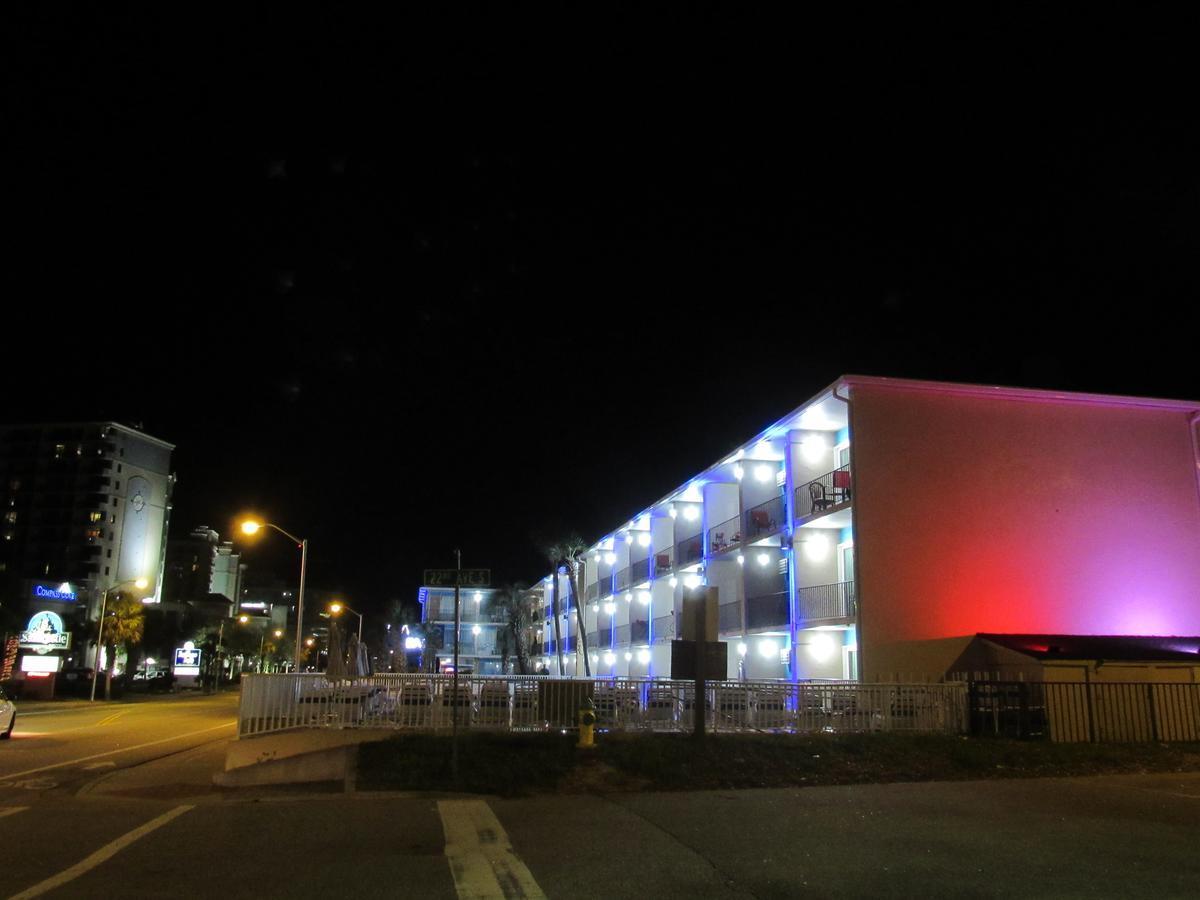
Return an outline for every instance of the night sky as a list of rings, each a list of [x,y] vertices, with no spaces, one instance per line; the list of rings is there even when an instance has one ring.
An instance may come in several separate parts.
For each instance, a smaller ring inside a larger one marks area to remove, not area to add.
[[[1200,138],[1193,95],[1195,18],[1020,11],[857,13],[843,21],[593,9],[593,16],[456,11],[454,19],[347,19],[336,13],[84,12],[38,6],[6,14],[11,53],[5,114],[4,421],[118,420],[177,444],[173,537],[204,523],[228,534],[238,511],[251,508],[312,541],[311,581],[375,610],[390,597],[414,598],[423,567],[449,566],[458,545],[468,566],[491,566],[499,582],[543,575],[539,539],[572,529],[592,541],[836,379],[854,373],[1200,399],[1196,359],[1200,246]],[[292,574],[295,552],[274,538],[246,553],[255,570]]]

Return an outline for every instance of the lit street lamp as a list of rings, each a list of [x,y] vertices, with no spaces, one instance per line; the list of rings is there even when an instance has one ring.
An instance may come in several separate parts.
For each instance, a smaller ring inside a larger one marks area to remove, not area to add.
[[[242,533],[253,536],[260,530],[265,527],[273,529],[296,543],[301,551],[300,585],[297,601],[297,613],[295,647],[295,665],[298,672],[301,655],[303,612],[308,540],[296,537],[278,526],[268,522],[259,522],[255,520],[247,520],[241,524]]]
[[[106,613],[107,597],[110,590],[115,590],[127,585],[132,585],[141,590],[145,589],[149,583],[145,577],[125,581],[107,588],[102,593],[102,608],[99,623],[95,661],[96,663],[93,673],[90,701],[95,701],[96,685],[98,680],[100,664],[100,656],[103,646],[102,640]]]
[[[352,609],[347,605],[339,601],[334,601],[328,607],[331,614],[337,616],[343,610],[350,612],[357,616],[359,620],[358,635],[359,644],[362,640],[363,616]]]

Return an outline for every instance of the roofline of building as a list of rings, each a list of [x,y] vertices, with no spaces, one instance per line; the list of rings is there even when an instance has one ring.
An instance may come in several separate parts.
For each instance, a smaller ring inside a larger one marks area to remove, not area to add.
[[[176,445],[136,429],[111,420],[52,422],[44,423],[21,423],[0,425],[0,430],[68,428],[98,426],[111,427],[123,432],[173,451]]]
[[[1194,401],[1052,390],[1019,388],[991,385],[915,380],[876,376],[843,375],[835,384],[889,388],[936,393],[991,397],[996,398],[1042,402],[1068,402],[1112,406],[1170,409],[1185,411],[1200,411],[1200,400]]]
[[[837,389],[841,387],[867,386],[916,391],[1041,402],[1068,402],[1110,406],[1167,409],[1190,412],[1200,412],[1200,401],[1189,401],[1011,387],[846,374],[841,376],[797,406],[775,420],[755,435],[723,455],[715,462],[647,506],[626,521],[635,521],[647,511],[668,502],[691,483],[725,464],[730,456],[742,449],[767,439],[780,424],[800,414],[808,407],[828,396],[839,397]],[[590,549],[622,528],[618,526],[588,544]]]

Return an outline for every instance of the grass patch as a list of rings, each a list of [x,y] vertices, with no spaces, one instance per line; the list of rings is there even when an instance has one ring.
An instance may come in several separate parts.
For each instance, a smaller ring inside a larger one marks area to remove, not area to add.
[[[602,734],[594,751],[576,750],[574,735],[549,734],[527,735],[475,733],[460,737],[460,783],[455,785],[450,777],[450,736],[405,734],[392,740],[360,746],[359,787],[365,790],[456,790],[512,796],[561,791],[588,791],[729,789],[947,780],[1041,777],[1158,772],[1200,771],[1200,744],[1061,744],[933,735],[862,734],[836,735],[719,735],[697,744],[688,735]]]

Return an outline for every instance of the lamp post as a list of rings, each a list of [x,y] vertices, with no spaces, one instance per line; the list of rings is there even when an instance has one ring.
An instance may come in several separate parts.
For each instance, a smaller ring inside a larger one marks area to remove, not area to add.
[[[358,640],[360,644],[362,640],[363,615],[355,611],[345,604],[340,601],[333,601],[329,606],[329,610],[332,615],[336,616],[343,610],[350,612],[357,616],[359,621],[358,634]]]
[[[127,585],[133,585],[140,590],[146,588],[149,582],[146,578],[141,577],[136,579],[128,580],[106,588],[102,593],[102,608],[99,622],[96,653],[96,665],[93,674],[90,700],[94,703],[99,672],[100,655],[103,647],[102,640],[106,613],[107,597],[110,590],[115,590]]]
[[[297,601],[297,614],[295,648],[295,666],[298,673],[301,655],[303,612],[308,540],[296,537],[273,523],[248,520],[241,524],[241,531],[247,535],[254,535],[263,527],[272,528],[297,544],[301,551],[300,585]]]

